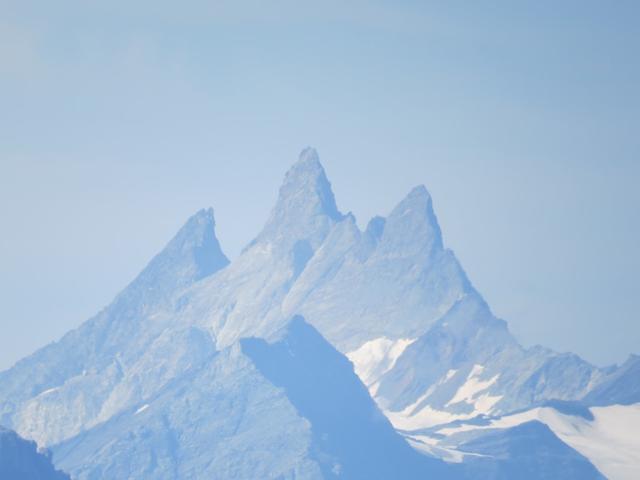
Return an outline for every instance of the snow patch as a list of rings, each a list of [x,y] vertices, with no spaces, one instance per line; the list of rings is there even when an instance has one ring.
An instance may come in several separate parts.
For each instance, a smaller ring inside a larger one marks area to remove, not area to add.
[[[457,372],[459,370],[451,369],[446,374],[443,381],[440,383],[445,383],[451,379]]]
[[[418,398],[414,403],[408,406],[401,411],[383,411],[396,429],[409,431],[427,428],[460,420],[466,420],[480,415],[489,413],[495,404],[502,399],[502,396],[493,396],[488,393],[480,394],[495,384],[500,375],[495,376],[488,380],[480,380],[479,377],[485,368],[480,365],[474,365],[465,383],[457,391],[453,398],[447,403],[446,407],[459,402],[466,402],[474,407],[473,411],[463,414],[456,414],[434,408],[428,405],[420,408],[421,404],[430,396],[437,387],[447,382],[456,374],[458,370],[449,370],[437,383],[430,386],[425,393]]]
[[[398,359],[409,345],[415,341],[415,339],[402,339],[392,340],[385,337],[382,337],[366,342],[357,349],[345,354],[354,365],[355,372],[366,386],[371,390],[375,383],[386,373],[392,369]],[[377,385],[374,390],[377,390]]]
[[[56,388],[51,388],[44,391],[39,394],[39,396],[43,396],[54,392],[58,390],[59,390],[60,387],[54,387]]]
[[[435,409],[430,406],[426,406],[418,411],[415,411],[418,402],[417,402],[398,412],[388,411],[384,411],[384,413],[395,428],[399,430],[410,431],[428,428],[438,425],[449,423],[457,420],[470,418],[470,415],[459,415]]]
[[[480,414],[485,414],[489,413],[496,403],[502,399],[502,396],[493,396],[488,393],[480,394],[488,389],[497,382],[500,375],[498,374],[487,380],[481,380],[480,377],[485,368],[481,365],[476,364],[473,367],[465,383],[460,387],[452,398],[446,405],[446,407],[462,402],[468,403],[474,407],[473,416]]]
[[[416,430],[450,422],[459,419],[463,419],[470,418],[465,415],[457,415],[434,409],[430,406],[426,406],[420,409],[420,405],[431,395],[436,388],[450,380],[458,371],[451,369],[438,382],[430,386],[415,402],[399,412],[389,411],[383,411],[396,429],[403,430]]]

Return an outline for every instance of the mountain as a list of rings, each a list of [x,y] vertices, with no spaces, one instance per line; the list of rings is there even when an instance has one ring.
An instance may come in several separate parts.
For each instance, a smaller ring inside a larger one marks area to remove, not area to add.
[[[202,346],[202,339],[196,336],[189,338],[181,331],[175,339],[170,331],[174,323],[172,317],[176,293],[205,278],[228,264],[215,236],[213,210],[202,210],[189,219],[162,252],[158,254],[130,285],[121,292],[108,307],[57,342],[49,345],[17,363],[14,367],[0,374],[0,422],[15,429],[22,435],[44,445],[51,445],[106,420],[127,406],[144,398],[174,378],[189,365],[200,360],[206,348]],[[179,350],[180,340],[190,344]]]
[[[458,478],[457,468],[419,454],[408,445],[379,410],[354,372],[351,363],[330,345],[314,328],[305,323],[302,317],[294,317],[280,340],[271,344],[262,339],[251,338],[241,340],[242,351],[250,357],[260,372],[277,387],[282,388],[300,415],[311,423],[313,455],[321,461],[323,478],[377,479],[400,478]]]
[[[354,372],[351,364],[300,317],[296,317],[278,333],[278,340],[272,343],[256,338],[246,338],[219,352],[211,352],[207,360],[163,388],[157,395],[103,423],[55,447],[57,464],[69,469],[76,479],[107,478],[227,478],[242,479],[265,478],[328,478],[387,479],[397,473],[408,479],[437,477],[458,478],[457,468],[419,454],[408,445],[379,410]]]
[[[307,148],[286,174],[275,205],[264,227],[235,260],[229,263],[216,240],[213,210],[198,211],[111,305],[60,340],[40,350],[0,374],[0,423],[52,449],[54,462],[77,478],[261,478],[281,475],[286,478],[331,478],[338,471],[349,472],[348,479],[368,475],[357,455],[368,450],[372,469],[384,473],[384,465],[412,465],[416,472],[443,469],[442,460],[463,460],[468,457],[441,442],[442,431],[460,423],[473,424],[541,408],[551,401],[634,402],[638,375],[635,363],[601,370],[572,354],[560,354],[541,347],[523,348],[511,334],[505,322],[496,318],[468,278],[452,251],[445,247],[430,195],[423,186],[414,188],[386,217],[374,217],[361,232],[353,215],[340,213],[324,170],[315,151]],[[326,379],[318,365],[300,349],[293,359],[283,354],[299,340],[327,362]],[[559,442],[547,442],[548,447],[566,453],[566,441],[551,427]],[[371,412],[371,418],[344,418],[342,410]],[[575,479],[584,472],[582,462],[570,462]],[[315,392],[312,399],[299,393],[300,384]],[[347,357],[370,395],[354,379]],[[325,404],[335,405],[329,412],[316,409]],[[446,469],[447,478],[464,470]],[[570,470],[562,470],[562,477],[571,479]],[[419,442],[431,442],[430,448],[420,448]],[[378,428],[365,422],[377,418]],[[337,437],[350,440],[342,446]],[[346,397],[336,390],[354,393]]]
[[[584,459],[607,478],[633,480],[640,476],[640,440],[636,433],[640,427],[640,404],[628,405],[611,405],[603,407],[589,407],[573,402],[550,402],[546,405],[508,414],[503,416],[459,421],[425,430],[411,439],[431,445],[450,456],[458,456],[473,461],[478,453],[485,459],[493,457],[499,460],[506,460],[510,467],[515,467],[514,460],[522,464],[519,468],[552,458],[550,464],[543,467],[547,472],[554,466],[560,468],[548,478],[569,478],[564,460],[551,457],[559,455],[566,456],[569,448],[573,451],[567,460],[580,462],[569,472],[578,478],[594,478],[584,464]],[[545,444],[557,446],[549,453],[534,455],[528,459],[523,458],[522,450],[515,457],[506,451],[507,443],[498,449],[500,443],[510,442],[515,432],[521,431],[529,424],[539,425],[528,433],[535,438],[528,442],[531,449]],[[493,469],[497,465],[490,465],[483,468]]]
[[[614,368],[611,373],[606,379],[590,391],[583,401],[590,405],[597,405],[601,406],[615,404],[629,405],[633,404],[640,403],[640,356],[636,355],[631,355],[627,361],[619,368]]]
[[[12,431],[0,427],[0,478],[10,480],[70,480],[69,476],[55,469],[52,465],[50,455],[48,451],[39,451],[35,442],[25,440]]]
[[[402,430],[415,430],[460,419],[472,418],[478,415],[500,414],[540,404],[552,399],[567,400],[581,399],[606,376],[604,372],[571,354],[558,354],[542,347],[522,348],[509,332],[505,322],[494,317],[478,293],[471,291],[459,299],[425,334],[411,342],[388,370],[368,380],[375,398],[387,411],[394,424]],[[358,352],[349,353],[357,368],[361,369]]]
[[[508,429],[493,431],[462,444],[460,448],[467,453],[468,461],[465,466],[476,474],[482,472],[483,478],[502,479],[507,480],[517,478],[522,480],[533,479],[541,479],[580,478],[586,480],[600,480],[605,478],[586,458],[561,441],[544,423],[532,421]]]

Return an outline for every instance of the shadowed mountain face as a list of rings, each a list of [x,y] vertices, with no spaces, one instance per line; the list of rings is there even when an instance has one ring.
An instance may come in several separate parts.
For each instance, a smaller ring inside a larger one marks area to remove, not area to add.
[[[0,423],[54,450],[54,461],[78,479],[109,478],[321,478],[346,472],[358,479],[383,471],[436,472],[443,464],[415,454],[380,415],[378,406],[396,429],[409,437],[447,423],[525,410],[552,400],[577,401],[595,392],[593,402],[636,401],[638,371],[633,361],[621,368],[601,370],[571,354],[559,354],[541,347],[525,349],[512,337],[505,322],[496,318],[468,279],[454,254],[444,246],[430,195],[424,187],[416,187],[385,217],[375,217],[362,232],[352,215],[339,213],[329,182],[314,150],[307,148],[286,175],[275,206],[263,229],[232,263],[226,259],[215,236],[213,212],[205,209],[194,215],[159,254],[105,309],[58,341],[34,353],[0,375]],[[368,395],[340,353],[347,355],[375,402]],[[300,314],[311,327],[290,319]],[[310,392],[323,400],[315,403]]]
[[[322,478],[318,464],[308,456],[311,435],[308,423],[298,415],[283,392],[276,388],[259,373],[236,344],[219,352],[211,350],[199,362],[195,362],[182,373],[149,397],[114,416],[107,422],[99,424],[53,447],[56,463],[71,472],[75,480],[111,478],[126,478],[164,480],[185,479],[227,479],[250,480],[258,478],[284,478],[317,479]]]
[[[356,375],[350,362],[323,339],[315,329],[298,317],[280,332],[280,340],[270,344],[262,339],[250,338],[220,352],[212,352],[205,361],[162,389],[157,396],[55,447],[57,461],[62,466],[68,466],[77,479],[110,478],[230,478],[237,479],[276,478],[316,479],[325,478],[370,479],[407,478],[458,478],[459,468],[421,454],[411,448],[381,413]]]
[[[0,479],[7,480],[70,480],[69,476],[55,469],[52,464],[49,454],[38,452],[37,446],[34,442],[25,440],[12,431],[0,427]]]
[[[241,340],[242,350],[254,363],[260,372],[276,386],[284,389],[288,398],[302,417],[310,421],[312,433],[312,456],[320,463],[324,478],[381,479],[458,478],[456,466],[448,466],[443,463],[420,454],[411,448],[396,432],[371,399],[366,389],[354,373],[350,362],[323,339],[315,329],[303,321],[301,317],[295,317],[281,339],[272,345],[261,339],[250,338]]]

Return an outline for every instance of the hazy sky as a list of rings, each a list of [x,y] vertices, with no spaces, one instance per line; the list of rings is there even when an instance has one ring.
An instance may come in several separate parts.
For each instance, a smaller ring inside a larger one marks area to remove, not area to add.
[[[525,345],[540,343],[563,351],[572,350],[599,364],[622,361],[632,350],[640,354],[640,328],[638,283],[640,232],[640,93],[640,1],[425,2],[405,1],[245,2],[72,1],[42,2],[0,0],[0,302],[0,370],[76,326],[108,303],[198,208],[213,205],[222,247],[232,259],[261,228],[276,197],[283,174],[305,145],[317,147],[342,211],[353,211],[362,227],[374,214],[386,214],[414,185],[424,183],[431,192],[447,245],[454,249],[475,286]]]

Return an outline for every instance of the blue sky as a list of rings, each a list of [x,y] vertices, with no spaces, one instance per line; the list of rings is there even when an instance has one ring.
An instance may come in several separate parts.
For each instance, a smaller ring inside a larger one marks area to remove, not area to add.
[[[0,0],[0,242],[0,299],[3,305],[0,368],[6,367],[38,347],[57,338],[102,308],[149,260],[192,213],[204,206],[214,206],[222,247],[232,259],[264,224],[285,171],[305,145],[317,147],[342,210],[354,212],[361,226],[374,214],[386,214],[414,185],[424,183],[431,192],[447,245],[455,250],[472,281],[525,345],[540,343],[562,351],[571,350],[598,364],[620,362],[640,345],[638,306],[640,172],[639,3],[630,1],[432,2],[351,1],[303,2],[134,2],[41,2]]]

